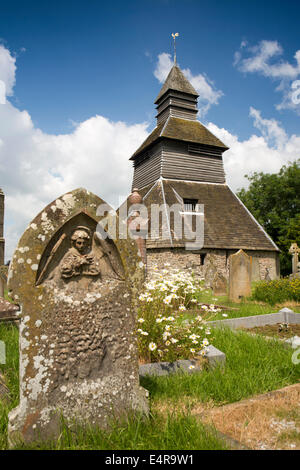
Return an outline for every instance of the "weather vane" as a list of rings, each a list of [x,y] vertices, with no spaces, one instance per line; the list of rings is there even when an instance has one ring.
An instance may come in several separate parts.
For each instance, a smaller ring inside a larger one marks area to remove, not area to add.
[[[176,65],[176,37],[180,36],[179,35],[178,31],[177,33],[174,34],[173,32],[172,35],[174,42],[174,65]]]

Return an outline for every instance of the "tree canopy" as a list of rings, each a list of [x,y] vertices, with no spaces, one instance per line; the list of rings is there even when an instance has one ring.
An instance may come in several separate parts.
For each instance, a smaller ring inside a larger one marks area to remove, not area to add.
[[[249,189],[240,189],[237,193],[238,196],[277,245],[281,252],[280,256],[281,272],[282,275],[287,275],[291,273],[291,255],[288,253],[291,243],[296,242],[300,247],[300,158],[294,162],[283,166],[279,172],[275,174],[261,173],[255,173],[251,175],[245,175],[250,182]]]

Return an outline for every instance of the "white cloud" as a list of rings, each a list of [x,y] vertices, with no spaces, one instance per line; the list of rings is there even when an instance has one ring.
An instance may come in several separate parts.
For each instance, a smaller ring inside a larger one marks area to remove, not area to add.
[[[283,55],[283,50],[280,44],[276,41],[262,40],[257,46],[247,48],[249,53],[250,51],[251,56],[243,59],[241,53],[239,53],[239,60],[235,62],[235,63],[242,72],[251,73],[257,72],[262,74],[267,77],[283,79],[285,78],[294,79],[297,77],[300,72],[300,49],[295,54],[296,65],[292,65],[288,62],[285,62],[280,58],[277,63],[271,63],[271,59]],[[246,43],[243,41],[240,47],[245,49]]]
[[[281,45],[276,41],[261,40],[256,46],[247,48],[247,44],[244,40],[241,44],[240,50],[235,52],[234,57],[234,64],[241,72],[248,73],[257,73],[269,78],[280,81],[275,91],[281,91],[283,94],[282,102],[275,106],[278,110],[288,108],[293,109],[299,113],[300,113],[300,106],[292,100],[292,91],[291,87],[292,81],[296,79],[300,74],[300,50],[297,50],[294,56],[295,64],[292,64],[282,59],[283,49]],[[249,57],[245,58],[243,56],[244,53],[248,53]]]
[[[132,179],[132,169],[128,158],[148,135],[146,123],[131,125],[121,122],[112,122],[102,116],[94,116],[81,123],[75,124],[72,132],[65,135],[49,135],[35,128],[28,112],[19,110],[8,101],[5,105],[0,105],[0,183],[6,195],[5,231],[7,259],[10,259],[19,238],[27,225],[45,205],[64,193],[79,187],[85,187],[116,207],[121,199],[125,198],[129,192]],[[254,120],[254,125],[263,135],[253,135],[247,140],[241,141],[225,129],[219,128],[210,122],[207,127],[231,148],[224,155],[225,168],[230,185],[235,189],[247,183],[242,175],[254,171],[277,172],[284,163],[299,157],[300,135],[288,137],[281,125],[273,119],[264,119],[259,111],[251,107],[250,115]],[[14,59],[10,60],[8,56],[9,52],[5,52],[5,66],[0,70],[6,70],[6,82],[12,94],[16,68]]]
[[[95,116],[81,123],[76,124],[72,133],[64,135],[49,135],[34,127],[29,112],[19,110],[8,101],[0,106],[0,183],[5,193],[6,199],[5,224],[6,258],[10,259],[19,238],[29,222],[47,204],[59,196],[78,187],[85,187],[116,207],[119,203],[119,198],[123,199],[130,193],[132,177],[132,166],[128,159],[148,135],[146,123],[131,125],[121,122],[112,122],[102,116]],[[5,79],[11,94],[15,78],[15,59],[10,60],[8,51],[2,47],[1,52],[3,58],[0,78]]]
[[[158,59],[155,70],[154,71],[154,75],[158,80],[162,84],[166,79],[173,65],[173,61],[171,59],[171,55],[167,53],[162,53],[158,55]]]
[[[261,117],[261,111],[257,110],[252,107],[250,107],[249,115],[254,118],[253,126],[260,130],[263,136],[270,146],[277,148],[279,150],[283,149],[288,139],[287,135],[285,131],[281,126],[279,122],[274,119],[265,119]]]
[[[0,44],[0,80],[5,86],[5,90],[6,96],[11,96],[13,93],[13,88],[15,84],[15,78],[16,66],[15,64],[16,60],[4,46]]]
[[[186,77],[190,82],[199,94],[198,105],[199,111],[199,115],[203,117],[207,112],[211,106],[211,105],[218,104],[219,100],[223,95],[223,92],[220,90],[215,90],[213,82],[209,78],[202,74],[193,75],[190,69],[183,69],[182,71]],[[160,83],[164,83],[173,65],[173,61],[171,59],[171,54],[166,53],[159,54],[157,63],[154,72],[154,76],[158,79]]]
[[[245,174],[250,174],[256,172],[277,173],[283,165],[293,161],[300,157],[300,136],[296,135],[288,136],[285,131],[277,121],[273,119],[265,119],[261,117],[261,112],[251,107],[249,114],[254,120],[254,125],[263,134],[259,136],[254,134],[249,139],[242,141],[225,129],[217,127],[214,123],[207,124],[208,129],[224,142],[230,149],[223,154],[224,164],[227,182],[235,191],[239,188],[248,186],[248,180],[244,178]]]

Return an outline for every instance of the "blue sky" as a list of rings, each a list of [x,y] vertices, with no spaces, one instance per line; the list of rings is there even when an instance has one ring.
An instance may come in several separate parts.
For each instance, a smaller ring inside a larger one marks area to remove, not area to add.
[[[131,166],[127,159],[155,126],[155,108],[153,103],[172,60],[173,49],[171,33],[179,32],[177,43],[177,57],[179,65],[199,91],[199,119],[231,147],[224,159],[227,178],[233,189],[247,185],[244,174],[253,171],[278,171],[281,165],[300,156],[300,106],[291,102],[291,84],[300,78],[300,55],[294,56],[300,49],[299,31],[300,3],[295,0],[280,1],[192,0],[127,0],[110,2],[99,1],[13,1],[0,3],[0,78],[6,85],[6,105],[0,105],[0,185],[5,191],[7,200],[6,227],[9,254],[25,226],[44,206],[62,193],[78,186],[85,186],[114,204],[130,190]],[[121,174],[112,180],[106,176],[117,169]]]
[[[294,54],[299,47],[299,31],[300,3],[296,1],[244,1],[226,0],[205,2],[197,0],[126,0],[110,2],[96,0],[80,1],[25,1],[12,1],[1,6],[0,32],[3,42],[18,58],[18,67],[14,101],[18,107],[29,110],[34,123],[44,131],[58,134],[70,131],[70,120],[80,122],[98,113],[115,121],[122,120],[131,123],[144,121],[155,115],[153,101],[161,86],[153,76],[154,64],[160,52],[172,52],[171,32],[179,31],[180,35],[177,42],[178,62],[183,69],[188,67],[195,73],[205,73],[224,94],[218,105],[211,108],[207,118],[245,139],[252,131],[252,124],[248,117],[249,105],[260,108],[269,117],[275,117],[283,122],[290,133],[296,132],[299,127],[299,120],[289,111],[275,112],[274,105],[281,100],[274,83],[264,77],[246,76],[233,67],[234,54],[244,39],[254,46],[262,39],[277,40],[284,48],[284,59],[292,63]]]

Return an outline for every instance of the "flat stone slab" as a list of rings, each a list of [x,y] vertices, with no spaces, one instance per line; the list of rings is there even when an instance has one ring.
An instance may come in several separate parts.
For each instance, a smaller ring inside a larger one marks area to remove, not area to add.
[[[209,345],[208,347],[208,351],[205,356],[208,360],[209,366],[211,368],[213,368],[219,365],[225,366],[226,361],[226,357],[225,353],[219,350],[215,347],[213,345]]]
[[[203,370],[196,360],[180,360],[172,362],[161,362],[144,364],[139,367],[139,373],[140,377],[151,376],[166,376],[170,374],[179,373],[191,373],[200,372]],[[221,351],[220,351],[212,345],[208,345],[208,350],[205,356],[208,360],[209,367],[211,368],[215,367],[220,364],[220,365],[224,366],[226,361],[226,355]]]
[[[260,315],[256,315],[252,316],[221,320],[212,321],[208,321],[207,324],[211,327],[228,327],[232,329],[243,328],[250,328],[269,325],[273,325],[279,323],[300,324],[300,314],[295,313],[291,310],[286,308],[275,313]]]
[[[18,319],[18,313],[20,309],[20,307],[7,301],[3,298],[0,298],[0,321],[5,320]]]

